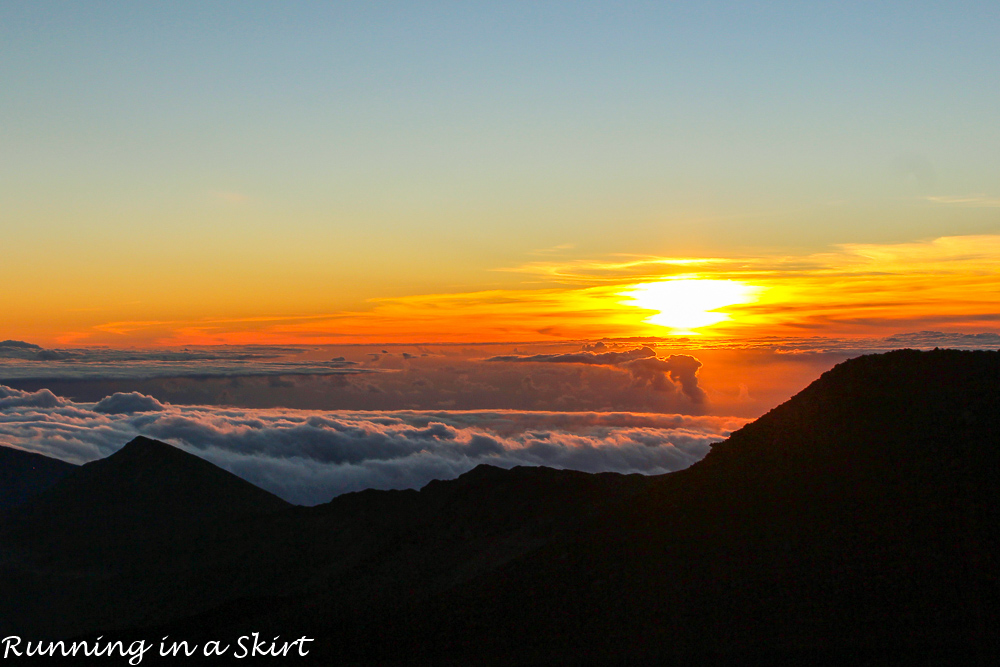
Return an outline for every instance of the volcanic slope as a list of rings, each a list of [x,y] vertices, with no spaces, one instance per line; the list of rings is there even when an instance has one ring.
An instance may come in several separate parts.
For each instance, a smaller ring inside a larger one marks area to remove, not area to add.
[[[0,570],[3,594],[0,598],[0,630],[63,635],[161,615],[177,607],[175,599],[183,596],[172,592],[180,573],[205,567],[203,556],[211,545],[228,542],[271,514],[290,508],[290,504],[210,463],[167,444],[139,436],[111,456],[77,467],[43,492],[9,510],[0,525]],[[209,591],[201,597],[209,601],[216,597]]]
[[[595,517],[586,530],[563,536],[506,566],[434,598],[365,617],[346,636],[360,638],[328,647],[342,658],[370,662],[476,660],[498,664],[603,662],[742,662],[756,656],[775,662],[918,660],[987,660],[998,643],[1000,596],[998,557],[1000,522],[1000,352],[903,351],[857,358],[837,366],[796,396],[714,447],[706,459],[688,469],[654,479],[649,489]]]
[[[0,510],[20,504],[42,492],[77,468],[75,465],[39,454],[0,445]]]
[[[985,663],[996,647],[999,624],[1000,352],[904,351],[855,358],[837,366],[793,398],[713,447],[707,459],[681,472],[652,477],[482,466],[452,481],[433,482],[420,491],[370,491],[342,496],[315,508],[287,507],[280,501],[241,490],[231,506],[226,485],[202,463],[170,465],[187,493],[163,492],[133,479],[144,466],[105,466],[101,485],[81,485],[72,475],[20,508],[3,530],[21,539],[21,571],[44,566],[49,575],[30,581],[4,603],[14,613],[34,589],[66,614],[79,613],[74,628],[136,636],[234,640],[249,633],[315,638],[309,657],[319,664],[539,664],[744,663],[755,658],[787,664],[900,661]],[[121,521],[88,524],[120,527],[114,549],[99,551],[80,543],[82,532],[69,530],[56,538],[63,549],[82,549],[89,568],[74,568],[47,543],[29,540],[19,528],[62,525],[54,517],[72,501],[119,516],[102,497],[114,483],[134,487],[136,510]],[[86,592],[110,583],[132,595],[91,598],[77,608],[52,585],[74,577],[88,581]],[[129,546],[138,538],[163,547],[153,550]],[[156,460],[193,457],[175,449]],[[193,528],[180,530],[177,517],[191,517]],[[38,616],[36,630],[53,632]]]

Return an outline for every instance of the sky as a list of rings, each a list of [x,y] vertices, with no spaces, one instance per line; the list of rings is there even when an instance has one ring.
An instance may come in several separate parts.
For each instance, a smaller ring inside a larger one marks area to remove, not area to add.
[[[757,300],[705,335],[882,334],[933,328],[962,332],[994,329],[1000,183],[1000,129],[997,125],[1000,9],[995,3],[664,3],[558,2],[464,3],[50,2],[0,2],[0,205],[4,266],[15,287],[0,294],[5,337],[45,345],[157,346],[195,344],[561,339],[673,333],[669,326],[647,322],[663,304],[627,305],[634,286],[679,276],[744,282]]]
[[[743,420],[762,415],[844,358],[899,347],[999,347],[1000,264],[1000,5],[994,2],[141,2],[0,2],[0,256],[6,284],[0,296],[0,400],[0,442],[84,463],[125,443],[115,440],[159,419],[201,420],[216,410],[314,410],[350,422],[340,411],[437,411],[444,426],[479,430],[426,436],[471,445],[480,431],[505,439],[502,449],[532,447],[536,436],[613,438],[620,428],[649,428],[648,414]],[[116,395],[121,405],[148,406],[106,430],[102,446],[63,447],[67,425],[114,419],[84,415]],[[564,428],[563,414],[633,415],[600,433]],[[493,409],[550,415],[515,432],[499,432]],[[351,486],[346,477],[285,496],[308,502]],[[242,418],[268,434],[299,423],[283,414]],[[222,445],[162,428],[175,444],[200,451]],[[387,488],[427,477],[407,474],[357,478]],[[631,459],[607,469],[648,473],[662,464]],[[425,469],[459,471],[486,456],[508,456],[477,450],[462,463]],[[240,467],[219,448],[214,460]],[[218,429],[237,429],[219,412]],[[59,437],[37,430],[51,421]]]

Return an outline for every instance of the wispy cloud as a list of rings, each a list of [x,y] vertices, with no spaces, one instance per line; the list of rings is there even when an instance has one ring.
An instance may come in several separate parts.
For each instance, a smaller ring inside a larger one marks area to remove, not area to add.
[[[734,281],[752,288],[754,300],[715,309],[724,315],[698,333],[730,337],[790,336],[811,334],[874,336],[915,329],[981,330],[993,326],[1000,308],[1000,235],[944,237],[899,244],[842,244],[826,252],[798,255],[764,255],[696,258],[617,255],[602,259],[551,258],[504,269],[524,276],[524,285],[514,288],[371,299],[363,310],[293,315],[161,322],[112,322],[96,325],[83,341],[100,342],[134,338],[163,345],[249,344],[325,344],[358,342],[438,342],[574,340],[617,337],[669,335],[670,330],[648,321],[656,313],[622,296],[632,288],[672,279]]]
[[[494,270],[523,274],[531,281],[573,285],[621,284],[628,281],[639,281],[661,279],[674,275],[687,274],[716,264],[732,262],[721,258],[675,258],[651,256],[617,254],[606,260],[582,259],[572,259],[561,261],[534,261],[511,267],[502,267]]]
[[[925,200],[933,203],[974,208],[996,208],[1000,207],[1000,198],[996,197],[991,197],[984,194],[974,194],[976,195],[954,196],[930,196],[924,197]]]

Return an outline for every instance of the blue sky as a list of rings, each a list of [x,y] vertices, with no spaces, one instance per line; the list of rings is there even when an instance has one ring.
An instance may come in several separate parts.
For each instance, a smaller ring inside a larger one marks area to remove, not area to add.
[[[898,243],[949,235],[993,234],[1000,197],[1000,88],[1000,7],[995,3],[779,3],[511,2],[507,3],[81,2],[0,2],[0,222],[17,271],[39,274],[44,298],[81,277],[91,292],[121,274],[145,272],[158,282],[225,284],[214,298],[177,297],[200,314],[244,283],[266,293],[262,272],[285,294],[310,294],[298,310],[355,307],[373,297],[512,286],[516,278],[494,270],[520,264],[552,247],[573,258],[633,253],[673,256],[820,251],[836,243]],[[337,285],[320,297],[315,284]]]

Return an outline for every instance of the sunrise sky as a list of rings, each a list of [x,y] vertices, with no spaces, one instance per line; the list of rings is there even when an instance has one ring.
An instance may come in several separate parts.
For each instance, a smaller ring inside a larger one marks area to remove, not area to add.
[[[0,2],[0,247],[7,288],[0,292],[0,337],[47,346],[532,341],[633,337],[885,336],[908,331],[995,332],[1000,304],[1000,53],[998,3],[462,2],[410,3],[288,2]]]
[[[0,338],[0,444],[83,464],[110,455],[138,434],[179,446],[295,503],[316,504],[353,489],[420,487],[432,479],[451,479],[481,463],[659,475],[692,465],[735,429],[771,410],[846,358],[904,347],[1000,348],[1000,4],[993,2],[215,2],[0,2]]]

